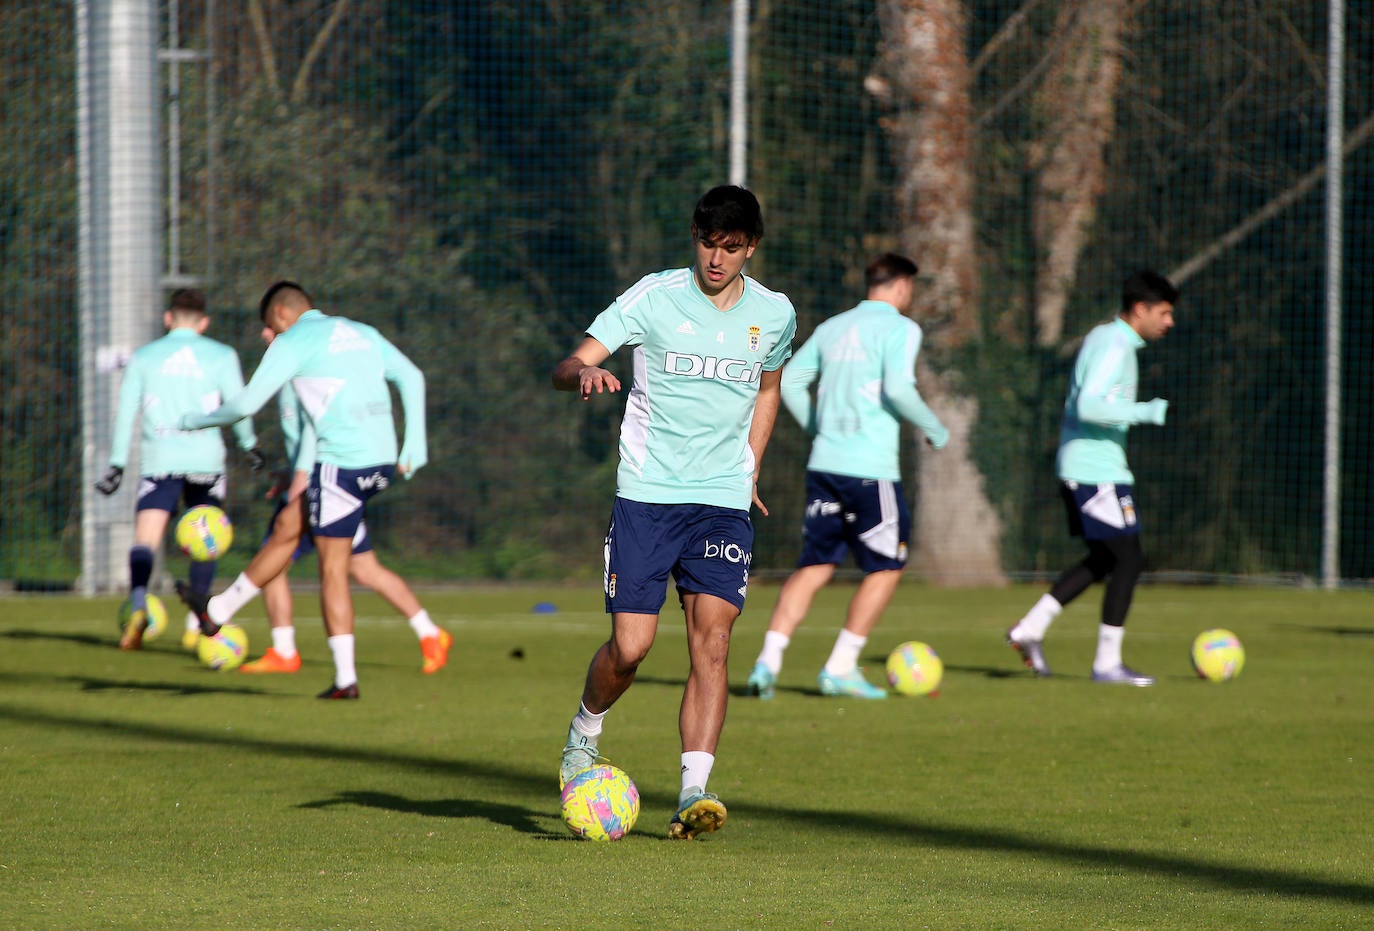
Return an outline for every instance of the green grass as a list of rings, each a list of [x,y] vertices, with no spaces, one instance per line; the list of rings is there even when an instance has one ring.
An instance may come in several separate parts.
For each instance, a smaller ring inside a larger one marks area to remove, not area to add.
[[[457,637],[449,668],[425,678],[411,631],[370,596],[359,596],[359,703],[323,703],[312,698],[332,677],[313,596],[298,597],[301,674],[258,678],[201,669],[170,634],[132,655],[114,650],[116,599],[9,598],[0,619],[0,924],[5,927],[330,928],[524,927],[1151,928],[1366,927],[1374,923],[1374,676],[1374,630],[1368,593],[1147,587],[1139,592],[1126,642],[1127,661],[1160,677],[1154,689],[1094,686],[1087,677],[1096,635],[1096,591],[1068,609],[1051,633],[1046,652],[1059,675],[1042,682],[1020,668],[1001,636],[1041,590],[951,591],[904,585],[864,658],[875,681],[886,650],[906,638],[931,642],[948,665],[940,696],[871,703],[818,697],[814,678],[830,647],[849,587],[825,591],[791,647],[774,701],[733,699],[711,787],[730,807],[726,829],[694,843],[668,842],[665,831],[678,790],[676,716],[686,664],[680,616],[670,611],[637,683],[609,715],[601,750],[633,775],[644,797],[640,821],[624,842],[602,845],[573,840],[558,818],[555,764],[588,659],[608,629],[594,585],[422,593],[431,613]],[[1209,626],[1231,627],[1246,644],[1249,662],[1238,681],[1216,686],[1194,679],[1186,659],[1192,635]],[[760,584],[736,630],[731,682],[743,686],[777,590]],[[244,612],[255,655],[268,643],[260,605]],[[560,605],[552,616],[530,610],[544,599]]]

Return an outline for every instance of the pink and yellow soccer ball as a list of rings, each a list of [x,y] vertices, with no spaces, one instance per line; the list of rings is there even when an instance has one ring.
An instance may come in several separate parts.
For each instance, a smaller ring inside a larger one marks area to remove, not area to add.
[[[1213,682],[1229,681],[1239,675],[1245,663],[1245,651],[1237,636],[1227,629],[1210,629],[1198,634],[1192,645],[1190,658],[1194,669],[1200,677]]]
[[[175,539],[179,548],[194,561],[203,562],[219,559],[229,550],[233,540],[233,527],[228,517],[221,508],[211,505],[198,505],[187,510],[178,521],[175,528]]]
[[[197,655],[201,663],[211,669],[225,671],[237,668],[246,658],[248,651],[248,638],[245,629],[235,624],[226,624],[213,636],[199,636],[196,646]]]
[[[893,689],[900,694],[912,696],[935,695],[943,678],[943,662],[935,651],[927,644],[917,641],[908,641],[895,648],[889,656],[886,665],[887,678]]]
[[[563,819],[572,832],[580,838],[595,841],[612,841],[621,839],[631,830],[639,815],[640,801],[637,788],[626,772],[614,766],[602,763],[581,770],[566,783],[561,794],[561,811]]]

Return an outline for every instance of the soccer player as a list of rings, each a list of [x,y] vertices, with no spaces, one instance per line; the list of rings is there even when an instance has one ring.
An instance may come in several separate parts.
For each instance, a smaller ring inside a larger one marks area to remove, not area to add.
[[[428,461],[424,414],[425,384],[421,371],[372,326],[318,311],[307,291],[294,282],[280,281],[270,286],[260,302],[260,319],[276,335],[245,389],[213,413],[182,417],[182,429],[213,427],[257,412],[290,381],[317,441],[311,477],[302,503],[308,501],[309,523],[319,557],[321,609],[335,666],[334,683],[318,696],[327,699],[355,699],[359,697],[354,648],[354,614],[349,581],[349,566],[354,537],[362,523],[367,500],[388,487],[396,471],[408,479]],[[288,567],[300,536],[272,535],[229,590],[213,599],[180,587],[179,591],[200,620],[203,633],[213,635],[239,605]],[[404,410],[404,440],[398,453],[388,381],[397,385]]]
[[[130,599],[134,612],[146,612],[147,591],[155,560],[155,550],[162,541],[171,516],[180,501],[187,507],[203,504],[222,506],[225,495],[225,446],[220,431],[187,432],[177,426],[184,415],[217,407],[223,397],[237,393],[243,386],[240,362],[233,349],[204,335],[209,323],[204,294],[192,288],[175,290],[162,317],[167,334],[137,350],[130,359],[121,384],[107,473],[93,486],[104,495],[113,495],[121,485],[135,419],[141,418],[141,473],[137,497],[133,545],[129,551]],[[266,462],[258,448],[250,417],[227,421],[256,473]],[[193,591],[209,593],[217,562],[191,562],[188,587]],[[147,613],[141,623],[127,624],[119,648],[132,651],[141,648]],[[190,645],[194,645],[193,627],[188,627]]]
[[[708,190],[696,204],[690,225],[696,255],[692,266],[647,275],[622,294],[591,323],[580,346],[556,367],[551,378],[556,389],[579,392],[581,399],[621,389],[621,380],[600,365],[620,346],[634,346],[634,375],[621,428],[617,488],[604,547],[604,594],[612,632],[590,661],[578,711],[571,723],[560,766],[560,786],[597,759],[604,715],[630,686],[654,639],[669,577],[673,576],[685,618],[690,665],[680,709],[681,795],[668,834],[683,840],[721,827],[727,808],[707,788],[729,696],[726,665],[731,629],[744,604],[752,551],[751,502],[768,514],[757,494],[757,474],[779,409],[781,368],[789,357],[797,320],[791,301],[743,274],[763,234],[762,212],[753,193],[730,184]]]
[[[304,531],[300,498],[308,486],[310,471],[314,464],[315,438],[294,391],[288,382],[278,394],[278,407],[289,467],[281,472],[267,497],[279,499],[268,533],[295,537],[298,541],[291,563],[315,548],[312,535]],[[435,624],[404,580],[379,561],[363,521],[354,536],[349,568],[352,579],[378,593],[407,619],[420,641],[423,673],[435,673],[445,665],[453,637]],[[302,663],[296,647],[289,567],[263,585],[261,591],[270,626],[272,644],[259,659],[239,666],[241,672],[250,674],[295,673]],[[232,587],[236,593],[251,592],[251,581],[241,578]],[[270,346],[276,333],[264,326],[261,337]]]
[[[900,480],[899,452],[903,418],[918,426],[932,447],[941,449],[950,435],[916,390],[915,366],[923,335],[919,324],[904,315],[911,309],[918,266],[906,257],[887,252],[871,262],[865,270],[866,300],[822,323],[783,370],[782,399],[790,413],[814,439],[806,473],[806,506],[799,566],[782,586],[761,650],[747,683],[748,694],[771,699],[787,645],[809,610],[816,593],[828,582],[848,551],[865,575],[850,601],[845,622],[817,682],[823,695],[886,699],[886,690],[868,683],[857,665],[858,656],[894,593],[907,563],[911,519]],[[814,401],[808,388],[819,379]]]
[[[1071,535],[1083,538],[1088,550],[1086,558],[1067,570],[1007,634],[1008,642],[1039,677],[1052,674],[1041,647],[1049,627],[1065,606],[1095,582],[1107,579],[1092,678],[1095,682],[1141,686],[1151,686],[1155,679],[1125,666],[1121,658],[1124,626],[1136,584],[1145,562],[1133,486],[1134,477],[1126,462],[1125,442],[1129,427],[1138,424],[1164,425],[1168,404],[1165,399],[1137,402],[1138,374],[1137,352],[1148,343],[1161,339],[1172,327],[1179,291],[1168,279],[1152,271],[1138,271],[1125,280],[1119,317],[1094,328],[1086,337],[1075,361],[1061,424],[1057,471]]]

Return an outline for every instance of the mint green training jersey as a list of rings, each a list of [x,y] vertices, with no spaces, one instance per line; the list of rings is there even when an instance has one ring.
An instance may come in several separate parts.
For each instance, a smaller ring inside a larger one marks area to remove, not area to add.
[[[280,426],[282,431],[285,455],[289,468],[294,471],[311,471],[315,460],[316,445],[314,432],[291,385],[289,381],[282,387],[277,396]]]
[[[244,387],[239,359],[232,348],[186,327],[178,327],[134,352],[121,382],[109,460],[110,465],[122,468],[127,464],[134,419],[141,416],[141,474],[150,475],[219,474],[225,472],[225,447],[220,431],[188,431],[179,425],[184,416],[211,411]],[[250,418],[236,418],[222,423],[232,424],[241,449],[250,450],[257,444]]]
[[[867,300],[823,322],[787,365],[782,376],[782,398],[789,411],[813,438],[808,469],[855,477],[899,481],[900,419],[905,419],[916,425],[937,449],[948,443],[948,431],[924,402],[916,387],[915,366],[922,340],[920,325],[900,314],[895,306],[883,301]],[[808,387],[820,377],[814,402]]]
[[[727,311],[718,310],[698,287],[691,267],[644,276],[600,314],[586,331],[612,352],[625,345],[634,346],[633,377],[620,433],[617,496],[644,503],[701,504],[748,510],[753,498],[754,457],[748,438],[762,372],[780,370],[790,355],[797,320],[790,300],[745,276],[742,297]]]
[[[317,444],[314,461],[352,469],[398,463],[408,476],[428,462],[424,413],[425,385],[421,371],[373,327],[343,317],[326,315],[312,308],[273,340],[245,389],[211,414],[185,418],[184,428],[214,427],[256,413],[290,381],[301,407]],[[388,381],[397,385],[404,409],[404,440],[399,458]]]
[[[1151,404],[1137,402],[1138,378],[1137,352],[1147,344],[1125,320],[1119,318],[1091,329],[1076,357],[1061,424],[1057,469],[1060,480],[1090,484],[1133,484],[1134,478],[1127,464],[1125,442],[1130,425],[1163,421],[1162,415],[1154,422],[1150,416]]]

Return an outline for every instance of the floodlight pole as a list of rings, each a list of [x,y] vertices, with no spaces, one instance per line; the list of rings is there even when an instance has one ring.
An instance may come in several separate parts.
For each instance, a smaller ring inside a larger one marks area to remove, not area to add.
[[[747,92],[748,86],[749,1],[745,0],[732,0],[729,160],[729,183],[744,186],[747,178],[748,108]]]
[[[132,351],[158,333],[156,312],[160,305],[158,262],[162,229],[156,51],[158,36],[158,0],[77,0],[75,6],[77,49],[77,113],[79,317],[82,448],[82,546],[79,590],[87,594],[123,587],[127,580],[127,553],[132,540],[132,515],[139,471],[136,443],[132,448],[123,487],[113,496],[98,495],[91,486],[108,464],[116,402],[123,369]]]
[[[1343,66],[1344,62],[1344,0],[1328,0],[1328,74],[1326,151],[1325,257],[1326,365],[1323,491],[1323,517],[1321,571],[1323,587],[1333,589],[1339,586],[1341,575],[1339,549],[1340,537],[1342,317],[1343,176],[1344,108]]]

